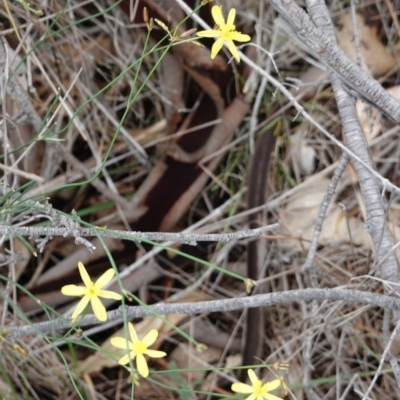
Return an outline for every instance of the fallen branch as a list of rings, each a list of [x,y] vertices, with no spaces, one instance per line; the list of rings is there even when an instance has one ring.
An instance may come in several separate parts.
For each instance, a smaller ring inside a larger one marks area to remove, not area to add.
[[[140,242],[145,240],[152,241],[166,241],[196,245],[197,242],[226,242],[239,239],[259,237],[264,233],[278,228],[279,223],[273,224],[254,229],[250,229],[220,234],[175,233],[161,232],[129,232],[105,229],[101,228],[90,228],[76,227],[72,230],[67,227],[24,227],[0,225],[0,235],[17,235],[29,237],[51,236],[74,237],[78,240],[83,237],[105,237],[121,239]]]
[[[220,312],[225,312],[258,307],[267,307],[279,304],[295,302],[316,300],[319,301],[331,300],[336,301],[344,301],[348,303],[368,304],[372,306],[393,310],[400,311],[400,302],[399,298],[385,295],[380,295],[356,290],[338,289],[328,289],[306,289],[287,291],[228,299],[189,303],[174,304],[160,303],[150,306],[143,307],[139,306],[126,306],[125,314],[128,320],[154,315],[182,314],[191,315],[195,315],[203,313]],[[69,321],[63,317],[58,319],[17,327],[7,327],[7,332],[3,331],[3,335],[6,335],[8,340],[13,340],[19,337],[31,336],[39,334],[49,334],[59,332],[71,328]],[[79,328],[91,325],[98,325],[102,323],[92,314],[86,316],[80,321]],[[108,317],[107,321],[122,321],[123,317],[122,306],[117,309],[107,313]]]

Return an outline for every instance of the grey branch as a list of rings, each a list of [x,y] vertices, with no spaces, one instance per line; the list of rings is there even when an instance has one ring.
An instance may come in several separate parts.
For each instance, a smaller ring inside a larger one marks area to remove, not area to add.
[[[226,242],[233,240],[258,237],[267,232],[275,229],[280,225],[276,223],[258,228],[238,231],[222,234],[207,234],[185,233],[142,232],[130,232],[120,231],[98,228],[85,228],[81,227],[73,230],[62,227],[24,227],[0,225],[0,235],[19,235],[27,237],[38,237],[42,236],[51,237],[55,236],[72,237],[94,237],[101,236],[140,242],[144,240],[157,241],[166,241],[196,245],[197,242],[205,241],[214,242]]]
[[[393,243],[392,238],[386,226],[386,214],[380,189],[378,183],[364,167],[361,163],[355,162],[354,163],[367,214],[367,227],[373,243],[376,254],[375,263],[380,263],[379,265],[382,278],[394,283],[399,283],[398,272],[398,265],[394,252],[392,251]],[[348,148],[353,152],[366,164],[371,168],[374,168],[373,162],[364,139],[363,131],[357,116],[354,99],[343,89],[342,80],[332,69],[329,73],[337,102],[339,111]],[[325,5],[318,8],[318,15],[326,15],[324,31],[328,33],[334,38],[333,28]],[[361,83],[365,74],[371,89],[379,86],[381,91],[385,91],[374,79],[358,68],[364,74],[360,74]],[[390,116],[393,111],[393,116],[396,112],[387,105],[381,105],[387,110],[386,114]],[[371,97],[373,106],[375,104],[375,99],[371,91],[367,90],[367,94]],[[396,322],[400,317],[400,313],[396,313]],[[400,103],[396,101],[397,104],[400,108]],[[397,116],[395,121],[399,123]],[[356,65],[350,61],[350,64]]]
[[[349,155],[347,153],[343,153],[338,165],[335,171],[321,205],[315,225],[314,231],[311,244],[309,250],[306,261],[302,269],[303,271],[307,271],[312,269],[314,261],[315,256],[317,251],[319,237],[322,231],[322,226],[331,200],[335,192],[338,183],[350,159]]]
[[[208,301],[193,303],[170,304],[166,303],[160,303],[150,306],[143,307],[137,306],[126,306],[126,314],[128,319],[131,320],[157,314],[161,315],[176,314],[197,315],[197,314],[217,312],[225,312],[258,307],[268,307],[279,304],[285,304],[295,302],[316,300],[321,301],[329,300],[336,301],[343,301],[350,303],[368,304],[372,306],[394,310],[400,310],[400,299],[396,297],[375,294],[356,290],[336,289],[328,289],[306,289],[287,291],[228,299]],[[24,326],[14,327],[7,327],[7,340],[13,340],[19,337],[31,336],[39,334],[55,334],[59,332],[71,328],[68,320],[59,318],[54,320]],[[80,327],[84,327],[90,325],[96,325],[101,324],[93,314],[85,316],[80,322]],[[122,305],[118,309],[108,312],[108,321],[114,321],[123,320]]]
[[[344,152],[332,178],[323,202],[321,205],[315,227],[313,238],[305,265],[302,269],[310,271],[317,248],[317,243],[322,226],[331,198],[333,197],[336,186],[350,159],[348,154]],[[335,39],[333,27],[328,11],[323,0],[307,0],[307,9],[315,25],[321,29],[331,40]],[[303,357],[305,366],[303,376],[303,384],[308,397],[315,399],[320,398],[310,384],[313,368],[313,358],[315,346],[315,337],[310,329],[306,338],[306,345],[303,352]],[[310,320],[310,326],[315,326],[321,322],[321,315],[317,312],[318,304],[314,299],[312,306],[312,314],[306,318]],[[328,69],[335,95],[341,87],[342,82],[338,79],[336,74]],[[314,288],[318,287],[318,282],[314,274],[311,271],[310,280]],[[338,102],[338,106],[341,116],[343,112],[343,103]],[[357,121],[357,116],[352,113],[353,110],[349,110],[350,116]],[[348,125],[343,120],[344,130],[348,129]],[[345,96],[348,93],[344,92]]]
[[[340,76],[341,81],[354,91],[364,100],[373,105],[383,112],[388,117],[400,125],[400,103],[393,97],[375,80],[364,71],[343,53],[336,44],[336,41],[327,36],[322,30],[315,27],[308,14],[292,0],[271,0],[272,5],[282,16],[286,23],[282,22],[280,25],[304,47],[320,60],[329,70]]]

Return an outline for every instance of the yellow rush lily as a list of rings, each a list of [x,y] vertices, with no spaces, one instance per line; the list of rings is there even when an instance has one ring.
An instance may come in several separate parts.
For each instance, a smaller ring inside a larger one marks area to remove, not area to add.
[[[105,286],[113,279],[115,272],[112,268],[106,271],[96,282],[92,282],[82,262],[78,262],[78,266],[80,275],[85,286],[72,285],[72,284],[63,286],[61,290],[62,294],[69,296],[83,296],[72,314],[72,322],[74,322],[78,316],[82,313],[90,302],[94,313],[97,318],[98,319],[103,322],[107,320],[107,312],[99,297],[108,299],[121,300],[122,296],[116,292],[101,289]]]
[[[233,392],[244,394],[251,394],[244,400],[284,400],[281,398],[276,396],[268,393],[278,388],[282,383],[280,379],[278,379],[268,382],[263,385],[261,380],[259,380],[253,370],[249,369],[248,371],[248,375],[252,384],[250,385],[238,382],[233,384],[231,388]]]
[[[136,364],[138,373],[144,377],[148,377],[149,373],[147,362],[144,355],[154,358],[161,358],[166,356],[167,354],[161,351],[148,349],[156,340],[158,336],[158,330],[153,329],[141,340],[138,339],[137,334],[131,322],[128,326],[131,340],[130,341],[122,337],[117,337],[111,338],[111,344],[115,347],[126,350],[129,352],[117,362],[121,365],[127,364],[136,357]]]
[[[212,7],[212,15],[216,25],[215,29],[197,32],[196,36],[210,38],[218,38],[212,46],[211,55],[211,59],[214,59],[225,43],[227,44],[230,51],[237,62],[240,62],[240,58],[239,53],[233,41],[243,42],[247,42],[251,40],[250,36],[237,31],[234,22],[236,14],[236,10],[232,8],[229,13],[226,23],[222,13],[222,7],[217,5]]]

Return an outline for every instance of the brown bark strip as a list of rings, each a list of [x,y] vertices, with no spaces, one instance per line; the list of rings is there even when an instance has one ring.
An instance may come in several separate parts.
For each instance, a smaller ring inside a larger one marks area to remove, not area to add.
[[[275,146],[276,138],[274,134],[274,128],[271,128],[257,140],[249,178],[248,189],[248,209],[252,209],[262,205],[266,202],[266,194],[268,171],[272,152]],[[243,354],[243,365],[253,365],[256,361],[256,357],[260,357],[261,349],[261,342],[263,322],[264,318],[259,308],[252,308],[247,311],[245,330],[245,344]],[[260,265],[264,261],[259,259],[259,249],[262,244],[262,240],[251,240],[247,246],[247,277],[254,280],[259,280]],[[249,229],[260,227],[263,223],[263,212],[260,211],[249,216]],[[244,378],[247,374],[241,374]]]
[[[248,209],[250,210],[266,203],[266,193],[268,178],[268,172],[272,153],[275,147],[276,141],[276,137],[274,134],[275,127],[272,127],[257,140],[249,176],[248,191]],[[260,357],[263,322],[263,315],[258,308],[250,308],[247,313],[244,336],[243,357],[243,365],[252,365],[256,361],[256,357]],[[247,248],[247,277],[254,280],[258,280],[262,262],[259,256],[260,253],[259,248],[261,243],[261,239],[256,239],[249,242]],[[249,217],[249,228],[254,229],[265,223],[261,220],[263,216],[261,211],[253,214]],[[287,100],[283,98],[283,103],[273,109],[270,113],[271,116],[284,111]],[[314,91],[309,89],[297,94],[298,97],[307,100],[314,95]],[[245,369],[241,375],[241,380],[245,380],[247,375]],[[310,79],[306,76],[305,80],[306,82]]]

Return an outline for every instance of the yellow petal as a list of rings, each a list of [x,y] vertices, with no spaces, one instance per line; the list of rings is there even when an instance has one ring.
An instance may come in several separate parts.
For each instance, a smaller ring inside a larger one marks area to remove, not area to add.
[[[133,343],[136,343],[138,340],[138,338],[135,330],[132,323],[129,322],[128,325],[130,336]]]
[[[72,284],[70,285],[66,285],[61,288],[61,292],[63,295],[70,296],[84,296],[86,293],[86,289],[85,287],[73,285]]]
[[[237,383],[233,383],[231,387],[231,390],[237,393],[244,394],[246,394],[253,393],[253,389],[252,386],[242,383],[238,382]]]
[[[251,40],[251,38],[249,35],[240,33],[241,32],[233,32],[232,34],[231,32],[230,38],[235,41],[242,42],[247,42]]]
[[[259,381],[259,380],[254,371],[250,369],[248,369],[248,375],[250,380],[253,386],[254,385]]]
[[[133,357],[131,357],[131,354],[128,354],[124,356],[117,362],[121,365],[125,365],[129,363],[130,359],[133,359]]]
[[[149,357],[156,358],[161,358],[166,356],[168,354],[162,351],[148,349],[144,354],[148,355]]]
[[[236,17],[236,11],[233,7],[229,12],[226,24],[229,25],[234,25],[235,15]]]
[[[210,38],[219,37],[221,36],[221,31],[215,30],[208,30],[204,31],[201,31],[196,33],[197,36],[202,37]]]
[[[219,6],[215,5],[214,7],[213,5],[211,12],[214,20],[217,25],[221,28],[225,26],[225,21],[222,12],[222,6]]]
[[[79,302],[73,313],[71,317],[73,321],[84,311],[87,306],[89,302],[89,297],[85,296],[79,301]]]
[[[78,266],[81,278],[84,283],[86,287],[89,287],[92,282],[87,272],[87,271],[82,262],[78,262]]]
[[[151,346],[156,340],[158,336],[158,332],[156,329],[152,329],[142,340],[146,346],[147,347]]]
[[[106,290],[100,290],[98,294],[98,296],[104,298],[108,299],[121,300],[122,298],[123,297],[119,294],[115,292]]]
[[[103,322],[107,320],[107,313],[106,309],[99,298],[96,296],[90,299],[93,311],[96,317],[99,321]]]
[[[138,354],[137,357],[136,362],[138,373],[144,377],[147,377],[149,374],[148,366],[144,356],[142,355],[144,354]]]
[[[100,289],[104,287],[106,285],[111,281],[115,274],[115,272],[113,268],[109,269],[99,277],[99,278],[96,282],[97,287]]]
[[[224,42],[224,40],[221,36],[220,38],[216,40],[212,47],[211,54],[211,59],[214,59],[223,46]]]
[[[276,379],[263,385],[263,388],[265,388],[267,392],[273,391],[278,388],[281,384],[281,380],[280,379]]]
[[[267,393],[263,395],[263,398],[267,400],[283,400],[283,399],[274,395]]]
[[[111,344],[115,347],[126,350],[130,350],[131,343],[124,338],[122,337],[114,337],[110,339]]]
[[[232,55],[233,55],[237,62],[240,62],[240,56],[238,51],[235,45],[232,40],[227,40],[228,47]]]

